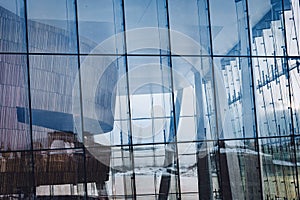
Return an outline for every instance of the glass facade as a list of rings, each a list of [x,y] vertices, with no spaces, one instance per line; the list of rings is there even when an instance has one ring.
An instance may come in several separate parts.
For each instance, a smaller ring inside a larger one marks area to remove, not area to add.
[[[0,0],[0,199],[7,199],[217,199],[298,199],[300,195],[300,39],[300,0],[193,0],[187,1],[171,0]]]

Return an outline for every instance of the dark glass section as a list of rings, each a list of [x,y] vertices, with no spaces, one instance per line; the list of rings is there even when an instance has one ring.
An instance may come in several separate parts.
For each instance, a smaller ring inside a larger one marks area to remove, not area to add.
[[[32,164],[32,153],[28,151],[24,151],[20,152],[16,151],[7,151],[5,152],[1,152],[0,157],[0,179],[1,183],[0,192],[0,198],[3,199],[10,198],[11,196],[15,196],[23,199],[30,198],[34,193],[34,180]]]

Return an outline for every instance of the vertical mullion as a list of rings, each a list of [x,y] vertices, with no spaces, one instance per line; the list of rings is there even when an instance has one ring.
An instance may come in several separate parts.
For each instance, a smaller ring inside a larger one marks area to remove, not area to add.
[[[283,24],[282,26],[283,30],[284,44],[285,48],[284,49],[284,54],[283,59],[286,61],[282,63],[286,65],[287,73],[286,71],[286,75],[288,84],[289,102],[289,106],[291,123],[290,132],[292,133],[290,134],[291,140],[291,144],[293,147],[294,153],[293,151],[294,155],[295,161],[294,159],[295,164],[296,176],[296,196],[299,196],[300,193],[299,188],[299,176],[297,164],[297,154],[296,150],[295,133],[294,126],[292,102],[292,92],[291,88],[290,71],[291,70],[288,61],[288,53],[287,48],[288,48],[287,44],[287,40],[286,25],[284,11],[285,13],[285,8],[284,4],[285,0],[281,0],[282,12],[282,20]],[[291,3],[290,1],[287,3]]]
[[[262,168],[260,157],[260,153],[258,129],[257,114],[256,104],[255,93],[255,87],[254,72],[252,60],[252,55],[251,36],[251,30],[249,16],[250,18],[249,13],[248,0],[245,0],[246,13],[248,32],[248,36],[249,54],[249,62],[251,70],[250,71],[251,76],[252,92],[253,107],[254,121],[254,125],[255,131],[254,129],[255,137],[255,143],[258,156],[257,158],[258,162],[259,177],[261,194],[260,195],[261,199],[263,199],[263,188],[262,171],[261,166]]]
[[[75,6],[75,15],[76,33],[77,51],[77,58],[78,70],[79,88],[80,108],[81,126],[82,140],[83,144],[84,144],[84,129],[83,110],[82,93],[81,80],[81,76],[80,57],[80,46],[79,35],[78,16],[78,6],[77,1],[79,0],[74,0]],[[84,179],[84,183],[85,199],[88,199],[87,181],[86,166],[86,149],[84,145],[83,145],[82,148],[83,152],[83,159]]]
[[[29,43],[28,28],[28,24],[27,5],[27,0],[24,0],[24,11],[25,27],[25,31],[26,49],[26,53],[27,71],[27,75],[28,93],[29,119],[29,123],[30,141],[30,145],[32,172],[33,176],[32,177],[33,190],[34,198],[36,198],[36,189],[35,184],[36,186],[35,173],[35,168],[34,156],[33,141],[32,122],[32,113],[31,98],[31,94],[30,75],[30,71],[29,52]]]
[[[221,142],[219,137],[223,135],[220,132],[219,122],[218,115],[218,108],[217,103],[218,103],[216,91],[216,83],[215,78],[214,61],[213,45],[212,36],[213,38],[212,31],[211,17],[210,10],[210,0],[205,0],[207,1],[208,21],[209,35],[210,35],[209,39],[210,51],[211,64],[212,72],[212,82],[213,86],[212,87],[213,91],[215,116],[216,129],[216,133],[217,137],[216,143],[218,146],[218,151],[217,149],[218,155],[216,158],[216,167],[219,168],[218,181],[220,189],[221,194],[220,195],[223,199],[222,180],[224,177],[221,176],[222,172],[221,159],[221,155],[220,157],[221,152],[220,149],[221,143],[224,143],[224,141]]]
[[[132,172],[133,173],[131,178],[132,194],[133,192],[132,197],[134,199],[136,199],[136,187],[135,172],[134,167],[135,169],[134,158],[133,146],[132,133],[132,121],[131,106],[129,84],[129,76],[128,71],[129,73],[128,61],[127,42],[126,28],[125,9],[125,5],[124,0],[121,0],[122,6],[121,4],[123,25],[124,48],[125,52],[124,59],[125,57],[126,83],[126,89],[128,100],[128,106],[129,126],[129,134],[128,132],[129,138],[129,148],[131,164]]]
[[[178,111],[175,110],[175,102],[176,104],[175,95],[174,79],[173,74],[172,59],[172,55],[171,36],[170,24],[169,7],[169,0],[167,0],[165,1],[166,5],[166,19],[167,24],[166,24],[168,32],[168,49],[169,47],[168,56],[170,72],[170,76],[171,80],[170,79],[171,87],[171,97],[172,101],[173,119],[171,120],[174,120],[174,137],[175,151],[175,155],[176,157],[174,161],[177,161],[175,162],[176,166],[177,174],[176,173],[178,179],[177,183],[176,183],[178,187],[178,191],[176,191],[176,193],[177,199],[181,199],[181,191],[180,174],[180,170],[178,153],[177,134],[177,125],[178,127],[176,120],[176,112],[179,112],[180,115],[180,110]],[[178,124],[180,120],[180,117],[178,114]]]

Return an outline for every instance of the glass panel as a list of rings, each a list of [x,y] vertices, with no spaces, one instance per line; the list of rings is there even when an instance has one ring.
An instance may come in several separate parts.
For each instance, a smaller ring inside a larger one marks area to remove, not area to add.
[[[228,1],[225,3],[221,0],[210,0],[210,14],[211,18],[213,50],[213,54],[218,55],[249,55],[249,45],[248,30],[247,21],[246,4],[244,0],[232,1]]]
[[[84,171],[84,164],[83,149],[67,149],[69,150],[60,149],[58,150],[52,149],[50,150],[37,151],[34,153],[35,171],[35,182],[38,187],[36,189],[37,196],[43,196],[45,195],[52,196],[52,198],[60,196],[69,196],[76,195],[83,196],[85,191],[83,182],[87,181],[88,183],[90,176],[87,176],[87,180],[85,180]]]
[[[99,144],[94,140],[95,141],[90,141],[86,150],[86,181],[88,184],[88,195],[91,196],[98,196],[103,198],[107,198],[109,193],[108,192],[107,181],[109,181],[109,175],[111,167],[111,147]]]
[[[13,1],[9,0],[2,0],[0,3],[0,51],[3,52],[25,52],[26,50],[26,31],[24,15],[24,2],[21,0],[17,0]]]
[[[170,74],[170,68],[166,65],[160,64],[160,59],[167,63],[167,57],[162,58],[158,57],[147,57],[141,56],[139,57],[129,57],[128,61],[129,71],[128,73],[129,83],[130,104],[131,108],[133,143],[143,143],[164,142],[170,138],[170,120],[172,105],[171,100],[172,96],[171,95],[172,87],[170,83],[171,79]]]
[[[252,54],[255,55],[262,56],[266,55],[270,56],[275,55],[281,56],[286,54],[286,49],[284,39],[284,30],[282,8],[282,0],[263,1],[263,2],[255,0],[249,0],[248,3],[249,7],[250,25],[252,28],[251,32],[252,32],[251,36],[252,46]],[[259,6],[257,6],[259,2]]]
[[[284,0],[284,10],[285,30],[286,39],[287,45],[287,54],[290,56],[300,56],[300,9],[300,5],[299,1],[295,0],[288,1]]]
[[[263,175],[264,191],[264,196],[269,198],[284,197],[288,199],[292,199],[297,198],[297,187],[295,163],[294,148],[293,142],[290,137],[283,137],[279,138],[260,139],[261,162]]]
[[[76,30],[74,0],[27,0],[28,22],[29,47],[29,51],[37,53],[41,52],[64,53],[77,53]]]
[[[290,129],[291,124],[289,96],[289,87],[287,76],[287,64],[285,59],[279,58],[253,58],[252,60],[255,71],[254,72],[256,88],[256,105],[259,130],[260,136],[287,135],[291,134]]]
[[[6,54],[4,55],[0,55],[0,91],[1,95],[0,102],[0,142],[1,150],[6,151],[13,150],[30,149],[31,146],[29,120],[29,114],[28,85],[27,62],[26,56],[18,55],[12,55]]]
[[[34,177],[32,171],[32,153],[24,151],[20,152],[15,152],[7,151],[0,153],[0,179],[1,183],[0,192],[0,198],[5,199],[12,194],[15,194],[21,198],[27,198],[33,195],[34,187]]]
[[[52,143],[49,142],[52,137],[57,137],[59,141],[56,145],[63,145],[59,148],[64,148],[65,145],[59,137],[60,133],[71,140],[80,141],[82,142],[81,137],[81,114],[76,110],[80,110],[79,97],[79,88],[78,84],[75,84],[78,79],[78,73],[77,56],[60,56],[44,55],[42,56],[30,56],[30,72],[31,94],[31,99],[33,134],[34,148],[41,149],[51,148]]]
[[[219,117],[221,121],[222,130],[220,137],[223,138],[240,138],[251,137],[251,138],[255,136],[255,127],[253,97],[252,87],[251,68],[250,58],[240,57],[226,57],[224,58],[218,58],[214,59],[214,64],[218,67],[215,71],[216,75],[216,81],[218,94],[217,95],[218,100],[220,108],[219,113]],[[227,100],[223,101],[225,96],[227,96]]]
[[[197,169],[197,153],[196,144],[192,142],[188,142],[190,143],[179,143],[178,146],[178,154],[180,175],[181,193],[199,192],[198,191],[198,184]],[[202,171],[207,170],[206,173],[210,173],[208,169],[202,169],[204,170]],[[205,180],[208,181],[210,180]]]
[[[98,180],[99,184],[96,184],[98,195],[102,196],[107,194],[112,196],[119,195],[123,198],[132,198],[132,195],[135,194],[135,186],[132,144],[132,131],[129,108],[129,100],[126,67],[126,61],[125,57],[104,56],[92,56],[85,56],[81,57],[81,84],[83,113],[84,143],[88,151],[98,160],[102,163],[100,166],[104,167],[107,174],[112,171],[108,178],[103,175],[99,176],[102,180]],[[102,146],[107,149],[106,153],[101,150]],[[91,171],[87,173],[93,174],[93,168]],[[103,157],[107,160],[102,162]]]
[[[117,0],[112,1],[108,0],[102,1],[92,0],[79,0],[77,4],[78,6],[78,19],[80,47],[80,53],[87,53],[91,54],[95,53],[100,54],[113,54],[111,53],[124,54],[124,37],[122,32],[123,28],[122,23],[123,25],[122,5],[121,1]]]
[[[170,24],[171,36],[171,41],[172,53],[175,55],[210,55],[210,44],[208,16],[208,11],[207,6],[205,0],[195,1],[197,0],[189,1],[189,3],[178,0],[170,1],[168,5],[169,7]]]
[[[161,52],[163,53],[169,50],[169,46],[167,24],[167,17],[165,1],[153,1],[151,0],[143,1],[125,0],[124,6],[125,6],[126,31],[127,53],[150,54],[158,54]]]
[[[300,75],[299,77],[300,69],[300,59],[290,59],[289,62],[289,66],[290,88],[291,92],[293,95],[291,96],[292,104],[293,119],[294,131],[295,134],[300,134],[300,91]]]

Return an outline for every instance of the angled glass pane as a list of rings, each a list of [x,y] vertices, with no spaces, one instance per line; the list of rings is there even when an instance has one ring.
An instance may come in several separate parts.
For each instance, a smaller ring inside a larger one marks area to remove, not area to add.
[[[29,51],[37,53],[41,52],[54,53],[76,53],[77,51],[75,13],[74,0],[32,0],[28,0],[27,3],[28,28],[29,44]]]

